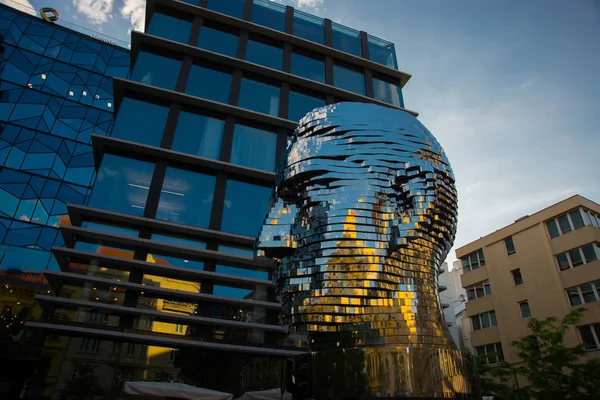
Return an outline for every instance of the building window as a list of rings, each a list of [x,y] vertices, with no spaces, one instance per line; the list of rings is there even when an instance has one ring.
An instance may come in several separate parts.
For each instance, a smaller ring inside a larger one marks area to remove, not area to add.
[[[237,18],[242,19],[243,17],[245,2],[245,0],[229,0],[225,1],[221,0],[208,0],[207,7],[208,9],[224,14]]]
[[[582,209],[583,219],[584,217],[584,222],[586,225],[590,225],[594,227],[599,228],[600,226],[600,214],[591,211],[586,209]]]
[[[146,357],[148,354],[148,346],[146,345],[142,345],[140,351],[140,356],[142,357]]]
[[[131,76],[131,80],[146,84],[171,90],[175,90],[176,84],[182,64],[180,60],[165,57],[143,51],[138,53]]]
[[[135,351],[135,344],[131,343],[128,343],[127,346],[126,350],[126,354],[131,356],[134,355]]]
[[[324,19],[302,12],[294,8],[293,35],[311,41],[321,44],[324,44]]]
[[[117,138],[131,141],[152,146],[160,146],[167,119],[169,108],[155,104],[137,100],[125,97],[121,103],[117,115],[111,136]]]
[[[165,176],[163,185],[161,191],[159,203],[155,219],[190,225],[203,228],[207,228],[209,224],[215,183],[215,177],[185,170],[168,167]]]
[[[496,343],[483,346],[479,346],[475,348],[476,352],[478,356],[485,356],[485,360],[486,364],[492,364],[504,361],[504,357],[501,343]]]
[[[140,216],[144,213],[148,192],[154,169],[154,164],[149,163],[110,154],[105,154],[99,169],[95,185],[88,204],[91,207],[99,207],[107,210]]]
[[[508,255],[514,254],[515,252],[515,248],[512,236],[509,237],[504,240],[505,244],[505,245]]]
[[[178,350],[171,350],[170,352],[170,356],[169,358],[171,362],[174,362],[176,357],[176,352],[177,354]]]
[[[491,311],[482,313],[471,317],[471,319],[473,330],[478,330],[491,327],[493,326],[497,326],[497,323],[495,311]]]
[[[198,97],[223,103],[228,103],[232,78],[231,74],[204,67],[197,65],[192,65],[186,85],[185,93]]]
[[[391,104],[398,107],[404,107],[403,97],[402,90],[399,85],[398,85],[373,77],[373,90],[374,98],[381,101]]]
[[[549,234],[550,238],[554,238],[561,235],[583,227],[585,225],[584,220],[582,217],[582,211],[585,216],[586,211],[579,208],[569,212],[561,215],[551,220],[546,222],[547,229]]]
[[[225,205],[223,212],[222,225],[221,230],[227,232],[254,237],[258,234],[268,210],[271,188],[232,180],[228,180],[226,188]]]
[[[197,42],[197,47],[210,51],[232,57],[236,57],[238,45],[239,37],[237,34],[231,33],[216,29],[203,25],[200,32]]]
[[[398,68],[397,64],[395,48],[394,44],[370,35],[368,35],[368,42],[369,56],[371,61],[384,65],[390,68],[396,69]]]
[[[365,81],[363,73],[356,71],[336,65],[334,65],[334,86],[348,91],[362,95],[365,95]]]
[[[341,51],[355,55],[355,56],[362,57],[362,50],[360,38],[360,34],[358,31],[336,23],[332,23],[332,47]]]
[[[245,78],[242,79],[239,100],[239,107],[269,115],[278,116],[279,114],[280,91],[279,87]]]
[[[529,304],[527,301],[519,302],[520,310],[522,318],[527,318],[531,317],[531,313]]]
[[[155,11],[152,15],[150,23],[147,32],[149,34],[185,44],[187,44],[191,33],[192,23],[189,21],[169,16]]]
[[[512,271],[511,271],[513,278],[514,283],[515,285],[519,285],[523,284],[523,280],[522,275],[520,269],[516,269]]]
[[[583,343],[584,343],[586,350],[595,350],[600,348],[600,324],[594,324],[592,325],[582,326],[578,328]]]
[[[179,115],[171,149],[177,151],[202,157],[219,160],[224,125],[224,121],[192,113],[181,111]]]
[[[243,125],[235,125],[232,147],[232,151],[230,159],[230,163],[272,172],[275,168],[276,150],[277,134],[275,133]]]
[[[253,0],[252,12],[251,17],[251,21],[259,25],[284,32],[285,30],[285,6],[271,1],[263,0]]]
[[[467,272],[485,266],[485,260],[483,250],[479,248],[479,250],[461,258],[461,264],[465,272]]]
[[[467,292],[468,300],[475,300],[479,298],[491,295],[491,287],[488,279],[484,281],[480,282],[473,285],[465,288]]]
[[[184,331],[184,326],[181,324],[176,324],[175,327],[175,332],[178,333],[183,333]]]
[[[317,108],[324,106],[326,102],[324,99],[318,98],[293,91],[290,91],[289,104],[288,119],[294,121],[298,121],[302,118],[309,112]]]
[[[571,250],[567,252],[558,254],[556,257],[558,265],[560,270],[563,271],[573,268],[598,260],[600,253],[599,244],[595,243],[594,244],[590,244]]]
[[[261,41],[252,40],[248,40],[245,59],[249,62],[265,66],[266,67],[278,70],[282,70],[283,49],[279,47],[268,44]]]
[[[324,60],[307,56],[293,52],[291,59],[291,73],[295,75],[319,82],[325,82],[325,64]]]
[[[566,292],[570,302],[571,306],[576,306],[581,305],[584,303],[589,303],[598,301],[600,298],[600,281],[596,281],[594,282],[585,284],[580,286],[567,289]]]

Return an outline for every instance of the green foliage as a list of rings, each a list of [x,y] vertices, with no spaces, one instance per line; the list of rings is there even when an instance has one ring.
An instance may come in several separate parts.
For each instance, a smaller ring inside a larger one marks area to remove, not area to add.
[[[522,363],[518,365],[512,365],[505,362],[491,366],[486,364],[484,359],[480,359],[478,364],[484,393],[494,395],[501,399],[524,399],[528,397],[541,400],[585,400],[600,399],[600,360],[596,359],[584,361],[586,351],[583,343],[573,347],[566,347],[563,342],[564,336],[570,328],[574,326],[581,320],[585,309],[581,308],[572,311],[563,318],[550,317],[544,320],[530,319],[528,327],[532,334],[512,343]],[[517,380],[518,376],[524,377],[528,384],[520,387]]]

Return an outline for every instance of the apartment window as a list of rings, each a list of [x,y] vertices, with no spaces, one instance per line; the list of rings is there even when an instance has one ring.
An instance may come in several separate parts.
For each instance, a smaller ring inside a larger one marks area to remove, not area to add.
[[[134,355],[135,351],[135,344],[131,343],[129,343],[127,344],[126,353],[128,355]]]
[[[295,52],[292,53],[291,66],[291,74],[320,82],[325,82],[325,60],[306,56]]]
[[[549,234],[550,238],[554,238],[580,228],[585,225],[584,220],[582,217],[582,211],[585,216],[585,211],[578,208],[572,211],[563,214],[551,220],[546,222],[547,229]]]
[[[223,132],[224,128],[224,121],[219,119],[211,118],[196,114],[182,111],[179,115],[171,149],[177,151],[202,157],[214,159],[219,159]]]
[[[366,95],[365,86],[365,81],[364,74],[361,72],[335,65],[334,64],[334,86],[348,91],[362,95]]]
[[[145,84],[172,90],[176,89],[175,88],[182,62],[178,60],[143,51],[138,53],[135,64],[131,76],[131,80]]]
[[[478,330],[491,327],[492,326],[497,326],[497,323],[495,311],[491,311],[476,315],[471,317],[471,319],[473,330]]]
[[[491,364],[499,362],[504,361],[504,357],[501,343],[496,343],[483,346],[479,346],[475,348],[476,352],[478,356],[485,356],[485,360],[486,364]]]
[[[257,24],[281,31],[285,31],[285,6],[271,1],[263,0],[254,0],[253,3],[251,17],[251,21]]]
[[[557,262],[560,270],[563,271],[573,268],[598,260],[600,253],[600,249],[598,243],[593,243],[559,254],[556,257]]]
[[[570,302],[571,306],[576,306],[597,301],[600,299],[600,281],[596,281],[594,282],[588,283],[580,286],[567,289],[566,292]]]
[[[515,285],[519,285],[523,284],[523,280],[522,275],[520,269],[516,269],[512,271],[511,271],[513,278],[514,283]]]
[[[332,47],[339,50],[361,57],[362,53],[360,37],[360,33],[357,31],[342,25],[336,23],[332,23]]]
[[[464,271],[466,272],[485,266],[484,254],[481,248],[475,252],[471,253],[471,254],[461,258],[461,263]]]
[[[262,170],[271,171],[275,171],[276,148],[277,134],[272,132],[238,124],[235,126],[230,161],[231,163]]]
[[[324,19],[302,12],[294,8],[293,34],[304,39],[312,41],[320,44],[324,44]]]
[[[152,146],[160,146],[167,119],[169,108],[159,105],[147,102],[125,97],[121,103],[111,136],[117,138],[131,141]]]
[[[529,303],[526,301],[524,301],[519,303],[521,314],[522,318],[527,318],[531,317],[531,313]]]
[[[197,42],[197,46],[200,48],[217,53],[232,57],[236,57],[238,45],[239,37],[237,34],[226,32],[218,29],[214,29],[203,25],[200,32]]]
[[[466,288],[465,288],[467,292],[468,300],[475,300],[479,298],[491,295],[491,287],[488,280],[480,282]]]
[[[272,85],[244,78],[242,80],[239,99],[239,107],[262,113],[275,116],[279,115],[280,88]]]
[[[600,214],[591,211],[586,209],[582,209],[582,212],[584,220],[585,225],[590,225],[594,227],[599,228],[600,226]]]
[[[325,100],[321,98],[318,98],[294,91],[290,91],[289,104],[288,119],[294,121],[298,121],[302,118],[309,112],[317,108],[321,107],[325,105]]]
[[[249,62],[265,66],[266,67],[278,70],[282,70],[283,49],[280,47],[265,43],[261,41],[253,40],[248,40],[245,59]]]
[[[258,234],[268,210],[271,188],[269,187],[255,185],[230,179],[227,183],[222,221],[222,231],[254,237]]]
[[[187,82],[185,90],[185,93],[195,96],[223,103],[228,103],[232,78],[231,74],[196,65],[192,65]]]
[[[394,44],[370,35],[368,35],[368,45],[370,60],[377,63],[387,66],[391,68],[397,69],[397,64],[395,48]]]
[[[79,347],[79,351],[88,351],[90,346],[90,343],[91,339],[87,338],[83,338],[85,339],[81,339],[80,345]]]
[[[153,12],[150,24],[146,33],[182,43],[187,44],[190,36],[192,25],[191,21],[188,21],[163,14],[157,12]]]
[[[384,80],[373,77],[373,90],[374,98],[381,101],[400,107],[404,107],[404,103],[403,99],[402,90],[400,86],[386,81]]]
[[[600,348],[600,324],[594,324],[592,325],[582,326],[578,328],[583,343],[584,343],[586,350],[594,350]]]
[[[237,18],[242,19],[245,5],[245,0],[229,0],[225,1],[221,0],[208,0],[207,7],[208,9],[231,16]]]
[[[508,255],[514,254],[515,252],[515,248],[512,236],[509,237],[504,240],[505,244],[505,245]]]

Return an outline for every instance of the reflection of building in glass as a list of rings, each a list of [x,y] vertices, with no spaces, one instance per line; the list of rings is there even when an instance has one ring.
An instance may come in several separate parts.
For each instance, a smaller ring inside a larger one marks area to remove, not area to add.
[[[280,387],[291,366],[283,361],[302,352],[297,339],[287,337],[287,328],[279,325],[280,306],[273,281],[273,262],[253,256],[253,246],[267,209],[279,156],[301,117],[316,107],[343,101],[374,103],[397,109],[404,107],[401,90],[411,76],[398,70],[393,44],[344,26],[265,0],[148,0],[146,33],[132,32],[130,79],[114,79],[116,120],[109,135],[92,135],[97,176],[92,193],[84,205],[73,200],[68,212],[71,224],[60,227],[65,246],[54,250],[58,267],[45,273],[54,294],[35,297],[45,311],[43,321],[27,323],[33,331],[61,338],[73,337],[61,367],[54,370],[57,398],[66,397],[95,384],[109,398],[125,378],[181,381],[238,394],[244,391]],[[91,367],[112,362],[113,342],[124,357],[148,346],[146,359],[138,354],[128,370]],[[165,365],[165,375],[151,373],[157,365]],[[106,318],[88,316],[105,313]]]
[[[528,318],[544,319],[553,316],[561,318],[575,307],[584,305],[587,310],[577,327],[569,330],[565,336],[565,345],[574,346],[583,343],[588,350],[600,350],[600,241],[600,205],[579,195],[575,195],[535,213],[521,218],[509,225],[457,249],[456,254],[462,268],[461,281],[467,297],[466,312],[468,327],[468,347],[479,355],[491,354],[488,361],[494,363],[503,359],[513,364],[520,361],[511,343],[528,334]],[[598,352],[589,352],[589,357],[598,357]]]
[[[10,365],[10,373],[0,375],[0,397],[9,392],[14,396],[20,392],[36,368],[41,371],[55,368],[64,343],[56,340],[47,349],[47,354],[40,360],[36,337],[22,331],[25,319],[40,321],[41,309],[34,304],[33,294],[49,294],[42,273],[46,268],[59,269],[50,252],[51,247],[64,245],[57,225],[67,217],[67,204],[85,204],[95,176],[91,142],[91,135],[106,135],[111,131],[114,120],[112,76],[125,77],[129,69],[129,50],[106,44],[60,26],[0,5],[0,32],[2,52],[0,63],[1,104],[0,111],[0,258],[2,322],[0,326],[0,363]],[[42,393],[32,388],[31,393]]]

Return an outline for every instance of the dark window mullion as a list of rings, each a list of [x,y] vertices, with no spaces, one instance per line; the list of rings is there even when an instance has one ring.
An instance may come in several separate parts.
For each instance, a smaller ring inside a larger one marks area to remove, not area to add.
[[[143,217],[148,218],[154,219],[156,216],[158,206],[160,199],[161,192],[165,177],[167,167],[166,162],[162,161],[157,161],[149,188],[145,207]]]
[[[192,27],[188,41],[188,45],[195,46],[196,46],[197,42],[203,22],[203,18],[199,16],[195,16],[194,21],[193,19]]]
[[[160,146],[162,148],[170,149],[173,142],[179,116],[181,109],[181,105],[174,103],[170,107],[165,126]]]
[[[209,229],[217,230],[221,230],[222,221],[227,182],[227,175],[224,171],[216,175],[216,180],[212,205],[211,217],[209,225]]]

